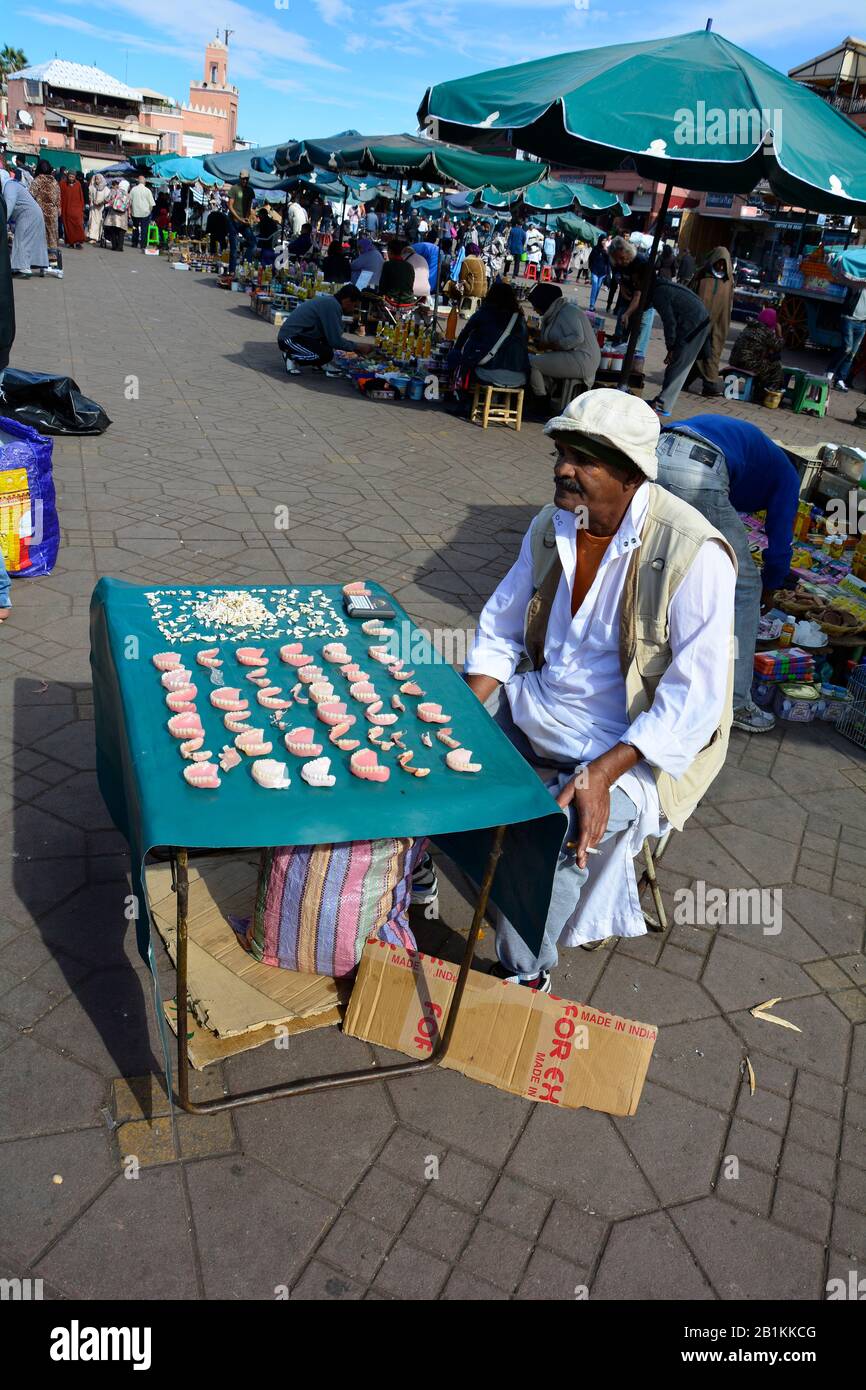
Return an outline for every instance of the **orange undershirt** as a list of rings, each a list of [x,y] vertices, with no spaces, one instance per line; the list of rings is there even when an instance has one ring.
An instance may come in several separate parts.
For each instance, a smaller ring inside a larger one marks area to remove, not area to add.
[[[592,535],[585,529],[581,528],[576,531],[576,566],[571,599],[571,614],[575,616],[593,584],[597,572],[612,537],[606,536],[597,537]]]

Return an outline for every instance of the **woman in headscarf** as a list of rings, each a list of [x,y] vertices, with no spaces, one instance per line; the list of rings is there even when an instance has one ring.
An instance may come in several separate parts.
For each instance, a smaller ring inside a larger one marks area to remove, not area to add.
[[[129,224],[129,184],[127,180],[112,181],[109,198],[105,205],[103,221],[105,235],[113,250],[123,252],[125,243],[125,237]]]
[[[13,228],[14,236],[11,257],[11,272],[29,279],[33,268],[44,270],[49,265],[47,248],[45,222],[40,207],[27,190],[22,182],[17,181],[4,169],[0,169],[0,181],[8,224]]]
[[[537,284],[529,296],[529,302],[542,319],[534,350],[530,357],[532,390],[537,397],[546,397],[555,381],[578,380],[586,387],[592,386],[600,361],[600,347],[587,315],[575,302],[565,299],[559,286],[548,282]]]
[[[768,307],[762,310],[756,319],[750,319],[737,338],[731,349],[729,360],[731,367],[752,372],[757,383],[764,391],[782,390],[784,374],[781,362],[782,338],[779,330],[776,310]]]
[[[109,197],[109,189],[106,179],[102,174],[96,173],[93,178],[90,191],[90,211],[87,228],[87,239],[93,244],[98,245],[102,242],[105,205]]]
[[[50,164],[44,158],[37,161],[36,172],[30,187],[30,193],[41,209],[45,225],[47,249],[58,258],[58,219],[60,211],[60,190]]]
[[[66,245],[80,250],[85,240],[84,219],[84,208],[85,204],[83,188],[72,170],[67,170],[60,190],[62,215]]]
[[[700,377],[704,396],[720,396],[723,390],[719,377],[719,366],[730,325],[733,302],[734,281],[730,253],[726,247],[718,246],[711,251],[706,261],[693,278],[689,287],[702,301],[710,317],[710,330],[706,345],[706,355],[697,360],[685,384]]]
[[[358,239],[358,254],[351,263],[351,280],[357,284],[358,276],[365,271],[371,272],[372,278],[366,287],[372,290],[378,288],[379,282],[384,261],[382,254],[374,245],[372,240],[369,236],[363,235]]]

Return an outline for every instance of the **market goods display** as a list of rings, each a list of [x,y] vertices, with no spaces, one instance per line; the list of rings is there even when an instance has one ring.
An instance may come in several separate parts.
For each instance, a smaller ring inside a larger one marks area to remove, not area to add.
[[[164,754],[168,773],[172,759],[183,782],[195,791],[224,797],[237,779],[249,779],[262,793],[294,796],[336,794],[346,775],[373,788],[386,786],[395,770],[406,785],[442,776],[454,782],[477,778],[484,766],[462,742],[458,723],[439,701],[426,698],[425,688],[397,652],[398,632],[378,619],[349,622],[341,612],[342,595],[318,589],[233,589],[158,590],[146,594],[155,631],[182,649],[155,651],[150,658],[157,689],[166,706]],[[343,585],[343,597],[370,594],[363,580]],[[218,643],[183,652],[182,643]],[[279,671],[300,679],[279,684]],[[297,719],[303,708],[309,711],[305,721]],[[300,778],[289,771],[293,762]]]

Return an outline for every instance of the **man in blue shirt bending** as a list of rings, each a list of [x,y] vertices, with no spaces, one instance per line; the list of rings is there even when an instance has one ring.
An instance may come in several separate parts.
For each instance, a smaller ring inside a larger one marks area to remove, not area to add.
[[[784,451],[752,424],[715,415],[700,415],[663,428],[658,447],[658,483],[695,507],[723,533],[737,554],[738,572],[735,600],[735,627],[734,726],[751,734],[767,731],[775,725],[774,717],[754,704],[750,695],[760,607],[772,606],[775,590],[784,587],[791,563],[793,527],[799,499],[800,478]],[[767,538],[762,577],[751,556],[746,530],[737,513],[752,513],[766,510],[765,530]]]

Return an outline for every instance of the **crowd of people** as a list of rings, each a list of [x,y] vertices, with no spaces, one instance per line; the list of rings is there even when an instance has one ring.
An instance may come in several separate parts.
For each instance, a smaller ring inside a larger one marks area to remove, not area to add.
[[[164,245],[170,232],[196,231],[207,209],[175,178],[154,192],[145,173],[126,177],[93,172],[86,177],[82,172],[54,167],[46,158],[39,158],[32,167],[23,156],[0,151],[0,179],[8,229],[12,234],[12,274],[27,279],[35,272],[63,278],[63,250],[80,250],[89,244],[123,252],[129,233],[132,247],[145,251],[149,234]]]
[[[213,255],[227,253],[226,279],[235,275],[239,259],[272,265],[279,253],[317,259],[326,281],[354,285],[403,309],[431,308],[436,299],[471,315],[452,352],[456,409],[465,410],[465,386],[477,378],[475,355],[508,297],[498,292],[485,308],[486,297],[496,285],[537,282],[527,301],[540,320],[518,369],[513,330],[494,355],[507,356],[509,379],[517,372],[531,392],[529,408],[544,414],[557,383],[575,381],[579,389],[593,385],[600,359],[598,332],[580,307],[561,293],[570,276],[589,285],[589,313],[596,313],[601,292],[607,287],[607,311],[615,313],[614,348],[627,342],[643,302],[634,356],[642,367],[656,318],[660,321],[666,350],[664,377],[651,406],[660,416],[669,417],[682,391],[696,382],[706,397],[722,396],[721,360],[729,335],[736,282],[729,249],[718,245],[698,263],[688,247],[663,243],[655,264],[625,229],[600,236],[593,246],[520,216],[454,216],[446,207],[437,218],[411,206],[401,211],[386,197],[343,207],[343,218],[313,185],[299,185],[285,201],[256,196],[249,169],[241,171],[234,185],[194,197],[175,180],[154,192],[144,172],[131,179],[53,169],[44,158],[31,170],[23,156],[0,156],[0,172],[7,223],[13,232],[12,273],[26,278],[36,271],[62,276],[62,247],[79,250],[89,243],[122,252],[128,243],[141,252],[183,230],[206,237]],[[779,391],[782,381],[781,338],[776,311],[768,307],[738,335],[727,365],[752,376],[762,392]],[[842,313],[843,343],[831,365],[830,381],[844,392],[866,328],[866,292],[852,291]]]

